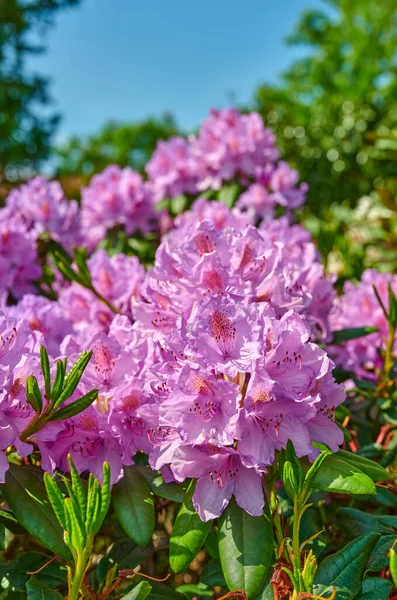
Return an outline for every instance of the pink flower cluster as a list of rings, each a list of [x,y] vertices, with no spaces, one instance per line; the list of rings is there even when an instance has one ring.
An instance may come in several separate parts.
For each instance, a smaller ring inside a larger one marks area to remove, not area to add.
[[[0,293],[11,292],[14,298],[19,298],[24,294],[30,291],[34,291],[33,282],[41,276],[41,268],[38,262],[38,241],[41,235],[46,232],[50,232],[54,240],[61,241],[65,248],[69,250],[73,246],[81,245],[78,206],[76,202],[68,202],[64,196],[62,189],[58,182],[51,182],[42,177],[36,177],[20,188],[12,191],[6,200],[6,206],[0,210]]]
[[[110,165],[100,174],[94,176],[88,187],[82,189],[82,202],[81,219],[85,245],[90,249],[95,248],[106,236],[109,231],[121,225],[129,236],[139,231],[144,234],[156,228],[156,220],[151,193],[148,186],[143,180],[140,174],[127,167],[123,169],[115,165]]]
[[[308,234],[298,226],[290,226],[285,218],[257,229],[248,222],[247,216],[222,204],[199,199],[190,213],[182,214],[157,250],[155,265],[143,279],[143,270],[134,258],[117,256],[110,258],[102,251],[95,252],[89,263],[95,285],[125,314],[113,317],[76,283],[63,291],[58,302],[28,295],[15,307],[5,307],[3,345],[7,352],[1,368],[0,426],[8,432],[0,449],[16,443],[20,452],[31,453],[32,445],[16,441],[33,415],[25,397],[25,377],[33,372],[42,384],[39,368],[38,347],[44,340],[54,358],[68,356],[71,363],[84,348],[94,353],[72,400],[96,387],[100,394],[93,406],[72,418],[45,426],[35,440],[41,452],[43,469],[66,468],[65,456],[70,452],[79,471],[89,470],[99,477],[104,459],[110,462],[114,483],[122,476],[122,465],[130,465],[138,449],[148,454],[152,468],[161,469],[166,480],[182,481],[187,477],[198,478],[193,502],[203,520],[218,517],[233,495],[249,514],[260,514],[263,507],[262,475],[273,462],[276,452],[293,440],[298,456],[316,456],[312,441],[323,442],[336,451],[344,436],[334,422],[334,409],[344,398],[344,391],[332,378],[332,362],[314,340],[327,329],[327,312],[333,299],[332,283],[324,278],[316,252]],[[51,313],[55,326],[51,329]]]
[[[388,274],[380,273],[372,269],[364,271],[360,282],[356,285],[350,282],[345,283],[342,296],[338,298],[331,314],[331,326],[334,331],[351,328],[364,327],[377,327],[379,331],[371,334],[344,342],[341,346],[334,347],[330,349],[336,363],[344,369],[352,372],[360,379],[374,379],[376,376],[374,370],[382,368],[382,361],[379,353],[380,349],[385,350],[388,337],[388,323],[374,290],[374,285],[387,311],[389,306],[388,293],[389,283],[394,293],[397,294],[397,276]],[[397,351],[397,340],[395,340],[395,351]]]
[[[276,452],[292,440],[298,456],[315,457],[317,451],[311,443],[321,441],[335,451],[343,440],[343,433],[333,421],[335,407],[344,400],[344,390],[332,378],[333,364],[317,344],[310,342],[310,329],[302,317],[290,310],[279,318],[267,302],[245,305],[230,296],[210,295],[195,302],[186,319],[180,319],[175,330],[157,340],[157,361],[153,369],[152,392],[158,399],[153,408],[158,414],[158,422],[149,430],[154,447],[149,456],[153,468],[166,468],[178,482],[192,476],[198,479],[193,498],[194,505],[203,521],[219,516],[233,495],[240,506],[252,515],[262,515],[264,502],[261,476],[274,461]]]
[[[290,309],[305,316],[311,327],[313,339],[320,336],[326,339],[329,331],[328,316],[335,297],[332,281],[325,278],[323,268],[318,259],[317,253],[308,233],[298,225],[290,226],[286,217],[262,225],[259,230],[248,222],[246,215],[235,211],[230,211],[222,204],[198,199],[190,212],[182,215],[176,219],[175,228],[163,238],[156,255],[155,265],[148,272],[142,287],[142,298],[133,309],[134,317],[147,328],[165,332],[171,331],[178,321],[192,306],[195,301],[208,294],[223,296],[229,295],[245,305],[257,302],[266,302],[270,304],[279,318]]]
[[[166,230],[170,225],[167,215],[155,210],[155,201],[184,194],[199,195],[201,191],[220,188],[224,182],[237,181],[244,190],[237,203],[240,209],[247,212],[252,220],[263,219],[272,220],[276,203],[287,210],[299,207],[304,201],[307,188],[306,184],[298,185],[298,174],[284,162],[278,161],[279,155],[272,132],[265,128],[259,115],[255,113],[243,114],[232,108],[223,110],[213,110],[203,123],[197,137],[174,138],[166,142],[160,142],[146,169],[150,181],[144,181],[141,175],[131,169],[110,165],[100,174],[94,176],[88,186],[81,190],[81,210],[77,203],[66,199],[58,182],[36,177],[10,194],[6,201],[6,207],[0,210],[0,294],[11,294],[15,300],[35,290],[34,283],[43,275],[39,241],[41,236],[49,236],[62,244],[67,250],[83,245],[91,252],[110,235],[117,235],[119,228],[128,236]]]
[[[161,144],[148,165],[149,183],[128,168],[108,167],[82,193],[81,232],[77,224],[77,206],[65,200],[58,185],[39,178],[11,195],[7,203],[8,226],[15,236],[24,227],[22,238],[34,254],[1,236],[2,220],[0,215],[0,266],[3,258],[13,279],[4,283],[0,276],[0,289],[10,291],[19,302],[10,306],[3,295],[0,316],[0,482],[9,466],[4,451],[13,446],[22,457],[38,449],[43,470],[67,469],[66,455],[70,453],[79,472],[88,470],[101,478],[103,460],[110,462],[113,483],[118,481],[138,450],[146,453],[153,468],[160,469],[166,481],[179,481],[192,477],[198,479],[193,501],[203,521],[219,516],[233,495],[250,515],[261,514],[264,502],[261,478],[275,458],[275,454],[292,439],[298,456],[316,457],[314,442],[323,442],[336,451],[344,436],[334,421],[335,407],[344,400],[343,388],[332,379],[333,363],[317,342],[330,339],[329,315],[335,299],[332,279],[327,279],[310,235],[300,226],[291,224],[288,216],[271,219],[275,202],[289,209],[302,203],[305,189],[296,187],[297,175],[279,160],[273,137],[256,114],[241,115],[235,110],[213,111],[196,138],[178,139]],[[26,399],[26,377],[34,373],[44,394],[39,352],[40,343],[48,348],[53,376],[59,357],[71,365],[84,349],[94,353],[70,402],[93,389],[98,389],[98,399],[86,411],[63,421],[53,421],[24,442],[20,439],[35,414]],[[94,250],[112,229],[121,227],[128,236],[153,227],[153,199],[217,187],[232,179],[249,188],[233,210],[220,203],[198,198],[190,211],[176,217],[173,229],[164,235],[156,253],[154,266],[146,272],[136,257],[119,254],[110,257],[103,249]],[[57,301],[32,294],[31,282],[38,277],[36,255],[38,237],[46,231],[69,247],[84,240],[93,252],[87,262],[95,292],[76,283],[59,286]],[[257,202],[248,197],[261,187],[264,199]],[[28,266],[26,274],[21,273],[24,258]],[[257,228],[258,216],[264,219]]]
[[[278,204],[289,209],[298,207],[303,204],[307,190],[307,184],[302,184],[297,188],[298,173],[282,161],[278,162],[279,153],[274,144],[275,138],[272,132],[264,127],[262,119],[257,113],[242,114],[232,108],[221,110],[212,110],[209,117],[203,121],[197,136],[190,136],[188,140],[176,137],[166,142],[160,142],[152,158],[146,168],[156,201],[185,194],[196,195],[205,190],[220,188],[224,182],[235,180],[249,189],[239,198],[239,207],[253,209],[260,218],[268,218],[273,216],[274,206]]]

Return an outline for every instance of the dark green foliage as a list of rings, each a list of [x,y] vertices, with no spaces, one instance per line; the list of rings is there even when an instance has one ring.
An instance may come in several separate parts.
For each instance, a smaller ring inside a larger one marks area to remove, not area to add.
[[[82,175],[86,179],[95,173],[101,171],[109,164],[116,164],[122,167],[130,166],[135,170],[143,172],[144,167],[152,155],[158,141],[167,139],[180,133],[179,129],[173,116],[168,113],[159,118],[151,118],[138,123],[125,123],[109,122],[96,134],[86,138],[72,137],[64,146],[57,148],[58,160],[57,173],[59,177]]]
[[[22,2],[18,0],[0,0],[0,174],[0,181],[20,179],[34,172],[49,155],[52,137],[59,121],[59,116],[54,113],[46,116],[41,109],[50,103],[49,82],[46,78],[34,73],[28,73],[25,67],[27,56],[44,52],[44,47],[33,40],[51,24],[55,15],[60,9],[79,4],[79,0],[36,0],[32,2]]]
[[[303,180],[309,182],[308,208],[318,216],[325,217],[329,206],[334,202],[354,205],[360,197],[374,189],[374,181],[396,172],[396,165],[390,160],[379,162],[372,159],[367,132],[387,130],[395,125],[397,118],[397,104],[396,97],[397,81],[395,76],[397,32],[396,19],[397,1],[379,2],[372,0],[330,0],[319,10],[308,10],[304,12],[294,30],[287,40],[289,44],[306,48],[307,53],[305,57],[295,61],[283,75],[281,84],[277,89],[265,85],[256,90],[255,105],[266,121],[275,131],[285,159],[297,166]]]

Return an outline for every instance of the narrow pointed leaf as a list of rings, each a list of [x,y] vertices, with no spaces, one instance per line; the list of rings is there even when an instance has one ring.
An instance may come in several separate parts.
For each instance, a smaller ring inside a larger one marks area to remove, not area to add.
[[[393,547],[390,551],[389,558],[389,563],[390,573],[394,584],[397,588],[397,553],[396,551]]]
[[[76,389],[81,379],[83,372],[80,370],[74,372],[72,377],[65,379],[62,391],[58,397],[54,404],[54,409],[56,409],[65,401],[70,398]]]
[[[26,381],[26,397],[33,409],[37,414],[41,413],[43,402],[42,397],[38,383],[36,377],[33,375],[29,375]]]
[[[94,535],[94,528],[100,509],[100,485],[98,480],[90,475],[89,485],[87,499],[87,507],[86,524],[86,528],[88,535]]]
[[[326,452],[322,452],[316,459],[307,472],[305,477],[304,482],[308,490],[312,487],[312,483],[317,473],[320,469],[328,453]]]
[[[41,345],[40,350],[40,359],[42,372],[44,380],[45,388],[45,395],[48,401],[50,399],[51,389],[50,363],[48,353],[45,347]]]
[[[376,327],[372,327],[368,326],[368,327],[353,328],[336,331],[333,332],[332,344],[339,344],[346,341],[362,337],[378,331],[380,330]]]
[[[77,500],[82,518],[86,519],[85,518],[87,506],[87,495],[79,475],[73,463],[71,455],[69,453],[68,459],[70,470],[72,484],[72,488]]]
[[[68,533],[70,537],[71,544],[76,551],[80,553],[84,547],[86,542],[86,535],[84,530],[83,530],[81,522],[76,513],[75,508],[73,502],[71,498],[66,498],[64,502],[65,511],[70,529],[68,529]]]
[[[100,510],[95,525],[96,532],[99,530],[107,514],[110,504],[111,499],[110,480],[110,468],[109,463],[105,462],[103,466],[103,481],[101,489],[100,498],[101,496]]]
[[[66,382],[70,379],[74,378],[75,373],[78,371],[84,371],[90,360],[92,355],[92,351],[88,352],[84,351],[82,353],[76,362],[70,370],[66,377]]]
[[[98,396],[98,390],[94,389],[89,392],[75,401],[61,408],[51,417],[50,421],[55,421],[64,420],[76,415],[83,411],[87,408],[95,401]]]
[[[195,485],[193,480],[189,486],[176,518],[170,539],[170,564],[172,569],[176,574],[185,571],[196,556],[204,544],[212,525],[212,521],[203,522],[195,510],[192,501]]]
[[[124,476],[114,487],[112,493],[112,499],[114,508],[117,516],[124,530],[130,538],[134,540],[139,546],[146,546],[150,541],[154,530],[155,522],[155,518],[153,498],[149,488],[145,480],[138,470],[133,466],[129,467],[124,467]]]
[[[59,358],[56,365],[56,373],[50,396],[52,401],[56,401],[61,392],[63,386],[64,378],[64,363]]]
[[[218,521],[219,533],[219,547],[222,569],[225,579],[230,590],[245,590],[248,600],[255,599],[264,585],[269,572],[273,556],[273,528],[267,505],[263,517],[253,517],[240,508],[233,499],[228,506]]]
[[[85,248],[74,248],[73,251],[74,256],[76,265],[78,266],[79,272],[81,276],[85,281],[88,286],[91,282],[91,275],[89,270],[87,266],[87,253]]]
[[[65,515],[64,506],[64,498],[61,492],[49,473],[44,473],[44,481],[48,497],[50,501],[55,514],[57,518],[63,529],[66,529]]]

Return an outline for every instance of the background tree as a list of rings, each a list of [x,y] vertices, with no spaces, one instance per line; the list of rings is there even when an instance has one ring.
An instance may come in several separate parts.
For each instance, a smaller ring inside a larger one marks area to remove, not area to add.
[[[135,123],[121,123],[114,121],[107,122],[98,133],[90,136],[73,136],[66,143],[55,150],[57,165],[57,175],[62,181],[68,195],[77,196],[79,185],[88,181],[93,174],[102,171],[108,164],[117,164],[122,167],[129,166],[138,171],[143,171],[155,148],[158,140],[165,139],[180,133],[175,118],[171,114],[167,113],[159,118],[149,118],[143,121]]]
[[[313,10],[304,12],[293,33],[287,40],[288,44],[301,45],[309,50],[306,57],[295,61],[283,76],[279,87],[261,86],[255,93],[255,107],[277,134],[285,158],[299,169],[302,179],[309,183],[310,189],[305,211],[323,218],[328,223],[327,212],[334,210],[333,203],[337,203],[339,211],[342,204],[353,206],[361,196],[370,192],[385,178],[396,173],[396,163],[390,160],[379,162],[373,160],[368,133],[387,134],[397,122],[397,54],[397,0],[378,2],[371,0],[327,0],[323,11]]]
[[[43,111],[50,102],[49,81],[44,77],[26,72],[25,63],[29,55],[43,52],[45,47],[31,40],[40,38],[51,24],[56,13],[63,8],[78,4],[80,0],[0,0],[0,183],[19,179],[30,175],[37,170],[50,153],[52,137],[59,121],[59,116]]]

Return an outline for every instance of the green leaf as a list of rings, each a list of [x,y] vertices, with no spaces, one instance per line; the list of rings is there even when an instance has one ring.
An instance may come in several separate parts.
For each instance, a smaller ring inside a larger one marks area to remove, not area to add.
[[[87,496],[86,492],[76,468],[73,463],[72,457],[68,453],[68,461],[71,475],[72,489],[78,503],[80,511],[81,517],[85,519],[87,507]]]
[[[76,370],[71,377],[65,378],[62,390],[60,394],[54,403],[54,409],[57,409],[64,402],[69,398],[70,398],[76,389],[81,379],[83,372],[82,370]]]
[[[87,265],[87,252],[86,248],[73,248],[73,252],[75,260],[76,265],[78,266],[79,272],[83,279],[85,280],[86,284],[91,285],[91,275]]]
[[[395,542],[397,538],[395,532],[394,535],[382,535],[376,544],[373,550],[367,566],[367,570],[374,572],[379,572],[389,564],[389,553],[391,548]]]
[[[327,531],[323,531],[323,524],[319,512],[312,508],[310,508],[304,512],[301,520],[300,537],[302,543],[306,541],[313,536],[317,536],[305,545],[303,550],[307,551],[312,550],[318,560],[331,541],[330,535]]]
[[[188,205],[188,197],[184,195],[174,197],[171,201],[171,207],[170,205],[171,213],[174,217],[175,216],[186,210],[186,209]]]
[[[357,596],[356,596],[354,600],[388,600],[391,591],[393,586],[391,582],[381,578],[376,577],[372,578],[368,578],[363,581],[361,593]]]
[[[328,586],[319,584],[313,586],[313,592],[316,597],[320,597],[325,599],[331,598],[335,588],[336,590],[336,596],[334,596],[334,600],[352,600],[351,592],[347,587],[333,586],[334,585]]]
[[[205,542],[204,546],[211,558],[219,558],[219,546],[218,537],[216,533],[212,531],[210,531],[205,541]]]
[[[371,533],[359,537],[332,555],[325,558],[319,566],[314,580],[316,584],[322,584],[326,586],[334,585],[341,588],[347,588],[350,594],[349,598],[353,598],[361,591],[362,579],[369,559],[373,549],[379,538],[379,534]]]
[[[334,330],[331,344],[340,344],[343,342],[354,339],[362,337],[380,330],[376,327],[361,327],[359,328],[351,328],[335,331]]]
[[[397,553],[396,551],[393,547],[390,551],[389,556],[389,567],[393,583],[397,588]]]
[[[307,472],[305,476],[304,483],[307,490],[311,489],[313,481],[316,475],[320,469],[323,463],[327,456],[331,452],[323,451],[319,455],[311,466]]]
[[[300,492],[299,481],[296,476],[293,466],[291,462],[287,460],[284,462],[283,469],[283,473],[282,477],[285,490],[289,496],[293,500],[299,496]]]
[[[94,535],[95,524],[99,515],[100,511],[101,496],[100,487],[99,481],[90,473],[88,485],[87,504],[86,520],[85,522],[87,534],[90,536]]]
[[[255,600],[274,600],[274,590],[273,586],[270,582],[271,577],[269,576],[264,586],[259,594]]]
[[[218,200],[226,205],[230,208],[234,208],[233,207],[236,201],[240,192],[240,187],[237,183],[232,183],[223,186],[218,193]]]
[[[376,494],[376,488],[372,480],[360,470],[356,467],[347,463],[334,455],[328,455],[323,462],[321,468],[316,474],[312,483],[312,487],[319,490],[337,493],[350,494]]]
[[[54,561],[46,566],[43,566],[50,560],[50,556],[42,553],[28,551],[21,554],[12,562],[4,563],[0,564],[0,590],[1,586],[11,588],[20,591],[26,591],[26,584],[31,576],[27,572],[41,571],[34,576],[43,584],[55,587],[65,583],[67,579],[67,572],[65,567],[59,563]]]
[[[145,479],[152,493],[157,496],[163,498],[179,503],[182,503],[186,492],[186,485],[174,483],[164,483],[162,476],[143,464],[142,466],[135,466]]]
[[[263,587],[270,569],[273,555],[273,529],[267,503],[265,515],[258,517],[253,517],[240,508],[233,498],[218,521],[219,531],[219,547],[221,564],[225,579],[230,590],[237,590],[244,589],[248,600],[254,599],[259,593]]]
[[[205,600],[207,598],[212,598],[214,594],[213,590],[208,589],[208,586],[199,583],[197,584],[183,584],[177,587],[175,591],[182,593],[188,600],[192,600],[196,599],[201,600],[201,599]]]
[[[70,545],[77,553],[81,553],[86,543],[86,532],[79,513],[76,509],[71,498],[65,498],[64,504],[65,512],[66,529]]]
[[[63,600],[63,596],[50,587],[43,584],[35,577],[31,577],[26,585],[27,596],[28,600]]]
[[[338,509],[336,512],[336,516],[338,523],[343,531],[347,532],[352,537],[356,537],[368,533],[392,533],[392,529],[387,528],[378,522],[375,517],[368,513],[356,509],[343,507]]]
[[[103,482],[101,487],[100,498],[101,499],[100,506],[100,510],[98,516],[95,523],[94,531],[95,535],[99,530],[108,512],[111,500],[111,486],[110,467],[108,462],[103,463]]]
[[[221,564],[219,559],[212,559],[207,562],[202,571],[200,577],[200,581],[205,584],[209,586],[218,586],[225,587],[227,586],[222,570]]]
[[[146,581],[142,581],[137,585],[126,595],[122,596],[121,600],[145,600],[152,590],[152,586]]]
[[[108,558],[118,563],[120,569],[128,568],[133,569],[154,553],[155,549],[153,544],[151,543],[145,548],[138,546],[129,538],[123,538],[116,541],[111,548],[108,555]]]
[[[190,564],[204,544],[206,538],[212,526],[212,521],[203,522],[200,518],[194,508],[192,501],[195,485],[193,480],[189,486],[182,504],[177,515],[171,535],[170,540],[170,563],[172,570],[176,573],[180,573],[187,569]]]
[[[134,466],[129,467],[124,467],[124,476],[113,488],[112,495],[113,505],[117,516],[125,532],[138,544],[145,547],[150,541],[154,530],[155,522],[154,502],[149,488],[144,478]]]
[[[186,600],[186,597],[170,587],[171,586],[167,585],[153,581],[151,583],[152,588],[151,592],[149,596],[149,600]]]
[[[50,365],[48,353],[45,347],[41,345],[40,350],[40,356],[41,368],[43,375],[45,386],[45,397],[50,401],[51,387]]]
[[[387,470],[383,467],[377,463],[369,459],[352,452],[348,452],[344,450],[339,450],[335,456],[341,458],[345,462],[359,469],[369,477],[375,482],[383,481],[388,480],[389,474]]]
[[[83,411],[91,405],[96,399],[98,395],[98,389],[94,389],[92,390],[75,401],[65,406],[60,409],[51,417],[50,421],[55,421],[64,420],[76,415]]]
[[[29,403],[37,414],[41,413],[43,402],[42,397],[36,377],[33,375],[29,375],[26,381],[26,397]]]
[[[64,364],[62,360],[58,359],[56,365],[56,373],[53,385],[51,391],[50,397],[52,401],[56,401],[62,389],[65,375],[64,368]]]
[[[53,511],[47,496],[41,469],[35,467],[11,465],[6,474],[6,481],[2,488],[4,497],[14,514],[27,531],[46,547],[56,554],[64,558],[70,558],[70,554],[63,540],[63,531]]]
[[[67,384],[70,380],[74,381],[76,374],[79,372],[83,373],[89,362],[92,356],[92,351],[87,352],[83,351],[76,362],[72,367],[67,375],[65,379],[65,384]]]
[[[397,531],[397,516],[393,515],[375,515],[376,520],[382,525],[386,527],[386,528],[390,528],[396,531]]]
[[[63,529],[66,529],[65,515],[64,504],[64,498],[61,492],[49,473],[44,473],[44,481],[48,497],[50,501],[55,514],[57,518]]]
[[[13,533],[17,534],[26,533],[26,531],[22,525],[18,521],[11,511],[7,510],[7,511],[0,509],[0,521],[7,529]]]

